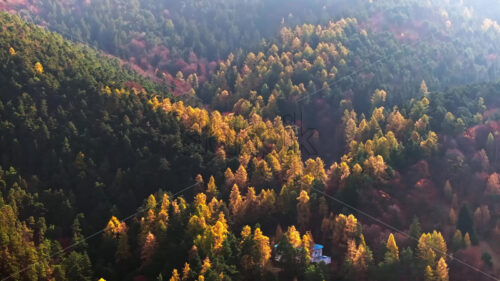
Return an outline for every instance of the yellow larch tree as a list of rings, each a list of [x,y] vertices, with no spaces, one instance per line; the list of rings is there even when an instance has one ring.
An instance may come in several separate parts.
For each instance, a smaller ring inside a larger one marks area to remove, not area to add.
[[[41,63],[40,62],[36,62],[34,66],[35,72],[39,74],[43,74],[44,70],[44,69]]]
[[[383,180],[384,176],[385,178],[387,166],[382,156],[380,155],[376,155],[378,156],[370,156],[364,163],[364,170],[369,171],[369,172],[375,179],[379,180]]]
[[[182,278],[182,281],[186,281],[189,280],[191,271],[189,263],[186,262],[184,266]]]
[[[442,256],[439,260],[436,268],[435,281],[449,281],[448,268],[444,258]]]
[[[223,212],[221,212],[220,211],[218,220],[212,228],[212,234],[214,239],[214,243],[213,248],[217,251],[221,249],[224,241],[226,239],[228,232],[229,234],[228,227],[228,226]]]
[[[464,236],[464,243],[466,248],[470,246],[471,246],[471,239],[469,233],[467,232]]]
[[[346,143],[350,143],[351,141],[355,140],[357,134],[357,130],[356,121],[352,118],[348,118],[345,123],[345,127],[344,131]]]
[[[350,260],[351,262],[353,261],[355,257],[357,252],[357,248],[356,241],[353,239],[349,239],[347,242],[346,260]]]
[[[378,89],[376,89],[372,96],[371,101],[372,105],[375,106],[379,106],[386,102],[387,95],[386,91]]]
[[[356,218],[351,214],[347,216],[341,214],[336,216],[333,224],[333,228],[332,241],[335,247],[339,247],[345,249],[347,248],[347,243],[350,239],[354,239],[358,237],[358,222]]]
[[[431,267],[432,266],[427,265],[424,271],[424,281],[435,281],[435,278],[434,273]]]
[[[309,200],[310,200],[308,193],[304,190],[303,189],[300,193],[299,197],[296,199],[298,200],[297,207],[297,219],[299,228],[303,231],[306,229],[309,223],[311,216]]]
[[[354,175],[359,175],[361,174],[363,170],[361,166],[361,164],[360,166],[357,162],[353,167],[352,170]]]
[[[208,185],[207,183],[207,187],[206,194],[207,194],[209,198],[217,197],[218,193],[218,192],[217,188],[215,184],[215,180],[213,176],[211,176]]]
[[[233,185],[235,181],[235,177],[231,169],[228,167],[225,172],[224,174],[225,178],[225,182],[226,190]]]
[[[300,234],[293,225],[288,228],[287,235],[289,239],[290,244],[295,248],[298,248],[302,246],[302,242],[301,239]]]
[[[447,251],[447,247],[445,242],[440,232],[435,231],[432,233],[423,233],[420,238],[418,242],[417,249],[417,256],[428,265],[435,266],[436,264],[436,258],[438,259],[446,256]]]
[[[420,94],[424,95],[422,96],[427,96],[429,93],[428,88],[426,84],[425,80],[422,80],[422,81],[420,85]]]
[[[199,193],[195,196],[194,201],[194,205],[196,210],[196,214],[201,217],[203,217],[207,219],[211,218],[211,214],[210,209],[207,205],[206,200],[207,198],[205,194],[203,193]]]
[[[312,253],[314,246],[314,241],[312,235],[313,234],[309,231],[307,231],[302,237],[302,243],[303,247],[306,252],[307,256],[307,257],[310,261],[312,257]]]
[[[250,226],[246,225],[242,228],[241,235],[243,239],[244,237],[244,239],[248,237],[251,233],[251,229]]]
[[[148,210],[156,208],[157,202],[155,197],[152,193],[151,196],[150,194],[146,201],[146,210]]]
[[[233,216],[237,216],[239,215],[241,211],[243,206],[243,202],[242,197],[239,190],[238,185],[234,184],[231,191],[229,201],[229,207],[231,212]]]
[[[386,130],[391,131],[393,131],[396,137],[402,137],[408,128],[410,124],[410,121],[406,119],[405,118],[400,112],[397,107],[394,107],[387,120]]]
[[[121,222],[114,216],[112,216],[108,222],[108,223],[105,229],[105,235],[109,237],[118,237],[118,235],[126,231],[127,228],[125,222]]]
[[[254,231],[253,240],[255,241],[256,245],[259,250],[260,256],[259,263],[261,267],[264,267],[268,262],[271,256],[271,249],[270,245],[269,238],[262,233],[261,229],[257,227]]]
[[[181,280],[179,275],[177,269],[173,269],[172,275],[170,279],[168,280],[171,281],[179,281]]]
[[[277,173],[281,172],[281,165],[278,159],[279,159],[279,157],[275,150],[274,150],[266,156],[266,158],[273,172],[273,173]]]
[[[251,214],[252,212],[256,212],[254,208],[258,207],[258,199],[256,195],[255,189],[253,187],[249,187],[246,194],[244,198],[243,205],[243,209],[245,210],[245,214]]]
[[[436,133],[432,131],[429,131],[427,138],[428,139],[423,140],[420,142],[420,146],[426,155],[429,156],[433,154],[438,148],[438,137]]]
[[[247,181],[247,172],[243,165],[240,165],[235,174],[234,178],[235,182],[238,186],[243,188],[246,187]]]
[[[143,263],[143,265],[149,263],[157,247],[157,243],[156,238],[151,232],[148,232],[147,236],[141,251],[141,259]]]
[[[207,271],[210,267],[211,269],[211,262],[208,256],[204,259],[200,273],[200,275],[204,275]]]
[[[387,251],[385,255],[385,260],[388,262],[394,262],[399,261],[399,251],[393,234],[391,233],[388,238],[386,245]]]
[[[358,272],[362,275],[367,271],[368,267],[371,262],[371,258],[368,253],[366,248],[363,244],[359,244],[358,248],[354,257],[353,262],[354,266]]]
[[[204,188],[204,182],[203,178],[201,174],[198,174],[195,179],[195,185],[194,190],[195,194],[203,192]]]

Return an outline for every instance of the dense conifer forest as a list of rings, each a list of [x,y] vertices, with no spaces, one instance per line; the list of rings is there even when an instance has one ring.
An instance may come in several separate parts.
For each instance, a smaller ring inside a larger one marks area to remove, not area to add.
[[[128,0],[77,1],[73,0],[5,0],[0,5],[0,280],[106,281],[115,280],[149,281],[358,280],[480,281],[500,279],[500,23],[499,0],[403,0],[264,0],[178,0],[172,1]]]

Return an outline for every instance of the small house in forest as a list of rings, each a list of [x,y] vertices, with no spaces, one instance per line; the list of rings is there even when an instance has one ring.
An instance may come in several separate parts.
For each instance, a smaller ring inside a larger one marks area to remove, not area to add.
[[[311,255],[311,261],[314,263],[324,262],[326,264],[330,264],[331,262],[331,257],[327,256],[323,256],[322,252],[323,248],[323,245],[319,244],[315,244]]]
[[[318,263],[323,262],[326,264],[330,264],[331,262],[331,257],[327,256],[324,256],[322,252],[324,247],[323,245],[319,244],[314,244],[311,255],[311,262],[314,263]],[[274,256],[276,261],[280,261],[282,255],[278,253]],[[276,250],[279,244],[275,244],[274,247]]]

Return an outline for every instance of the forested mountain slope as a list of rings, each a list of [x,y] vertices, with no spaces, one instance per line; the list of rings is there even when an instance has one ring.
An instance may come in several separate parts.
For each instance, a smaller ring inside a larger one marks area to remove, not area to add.
[[[322,25],[348,17],[356,18],[360,26],[377,33],[388,31],[393,34],[400,43],[406,43],[425,54],[418,53],[420,58],[433,58],[437,64],[430,63],[427,69],[414,59],[399,63],[396,69],[424,67],[423,74],[431,69],[448,71],[454,68],[451,63],[466,68],[472,67],[467,61],[473,60],[479,67],[489,63],[481,52],[492,52],[497,46],[489,40],[483,41],[483,37],[477,38],[472,33],[477,32],[484,21],[490,18],[492,13],[479,8],[492,4],[485,0],[468,3],[438,0],[424,2],[411,0],[401,1],[386,0],[382,1],[332,1],[316,0],[305,3],[299,0],[287,1],[264,1],[260,0],[244,1],[225,0],[211,1],[142,1],[120,0],[98,1],[61,1],[43,0],[33,2],[8,0],[0,8],[16,12],[25,19],[63,34],[66,38],[96,46],[105,51],[139,66],[147,72],[164,80],[176,94],[190,93],[190,89],[198,90],[216,69],[219,60],[225,60],[230,53],[237,55],[239,51],[254,51],[264,42],[268,42],[279,36],[279,32],[283,27],[294,28],[303,24]],[[392,56],[390,61],[381,61],[378,65],[386,72],[393,71],[392,66],[399,60],[397,56],[392,57],[394,38],[381,36],[376,45],[389,41],[386,45],[381,45],[382,50],[370,50],[375,47],[352,38],[354,45],[364,44],[363,50],[355,55],[359,59],[373,58],[374,54]],[[432,87],[436,81],[447,85],[462,77],[437,77],[433,79],[426,79]],[[475,75],[474,79],[483,79],[489,76]],[[495,26],[491,20],[490,33],[494,32]],[[464,61],[451,59],[463,56]],[[464,47],[454,46],[460,42]],[[406,56],[406,47],[401,56]]]
[[[57,1],[44,0],[33,2],[3,2],[2,6],[21,17],[0,13],[0,164],[0,277],[15,280],[340,280],[493,280],[499,274],[500,228],[499,124],[500,90],[498,66],[500,29],[494,19],[486,19],[477,5],[448,1],[358,1],[346,3],[334,1],[221,1]],[[60,36],[23,21],[22,17],[143,67],[154,81],[141,76],[97,50],[65,40]],[[324,244],[323,253],[331,258],[332,264],[313,263],[314,243]]]
[[[77,260],[68,260],[67,268],[59,256],[53,261],[66,267],[54,274],[51,260],[44,259],[61,247],[58,243],[48,247],[44,239],[57,240],[64,246],[76,241],[83,227],[87,232],[102,228],[110,214],[128,213],[135,209],[145,196],[154,190],[168,186],[173,191],[189,183],[197,173],[217,168],[214,155],[192,136],[197,134],[186,130],[174,115],[153,109],[147,90],[158,91],[158,86],[119,66],[118,61],[107,59],[91,49],[70,43],[59,36],[25,23],[18,18],[2,13],[0,40],[5,47],[0,50],[1,68],[0,81],[0,147],[2,174],[1,189],[6,231],[10,238],[2,241],[2,278],[34,262],[40,262],[35,273],[30,269],[21,274],[23,280],[43,280],[65,269],[69,280],[81,280],[71,275],[71,267]],[[86,258],[79,274],[92,274],[89,262],[83,250],[66,257],[72,259]],[[20,243],[33,247],[23,250]],[[11,240],[21,237],[27,237],[24,241]],[[17,251],[35,251],[26,254]]]

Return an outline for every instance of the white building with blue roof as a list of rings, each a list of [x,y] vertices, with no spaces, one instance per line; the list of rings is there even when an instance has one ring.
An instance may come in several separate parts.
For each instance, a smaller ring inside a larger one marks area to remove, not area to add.
[[[314,263],[318,263],[323,262],[326,264],[330,264],[331,262],[331,257],[327,256],[324,256],[322,253],[324,246],[320,244],[314,244],[314,246],[311,255],[311,262]],[[281,257],[280,253],[275,255],[275,260],[278,261],[280,261]],[[279,244],[275,244],[274,247],[276,249],[278,245]]]
[[[331,257],[327,256],[324,256],[322,253],[324,246],[320,244],[315,244],[311,255],[311,262],[316,263],[324,262],[326,264],[330,264],[331,262]]]

